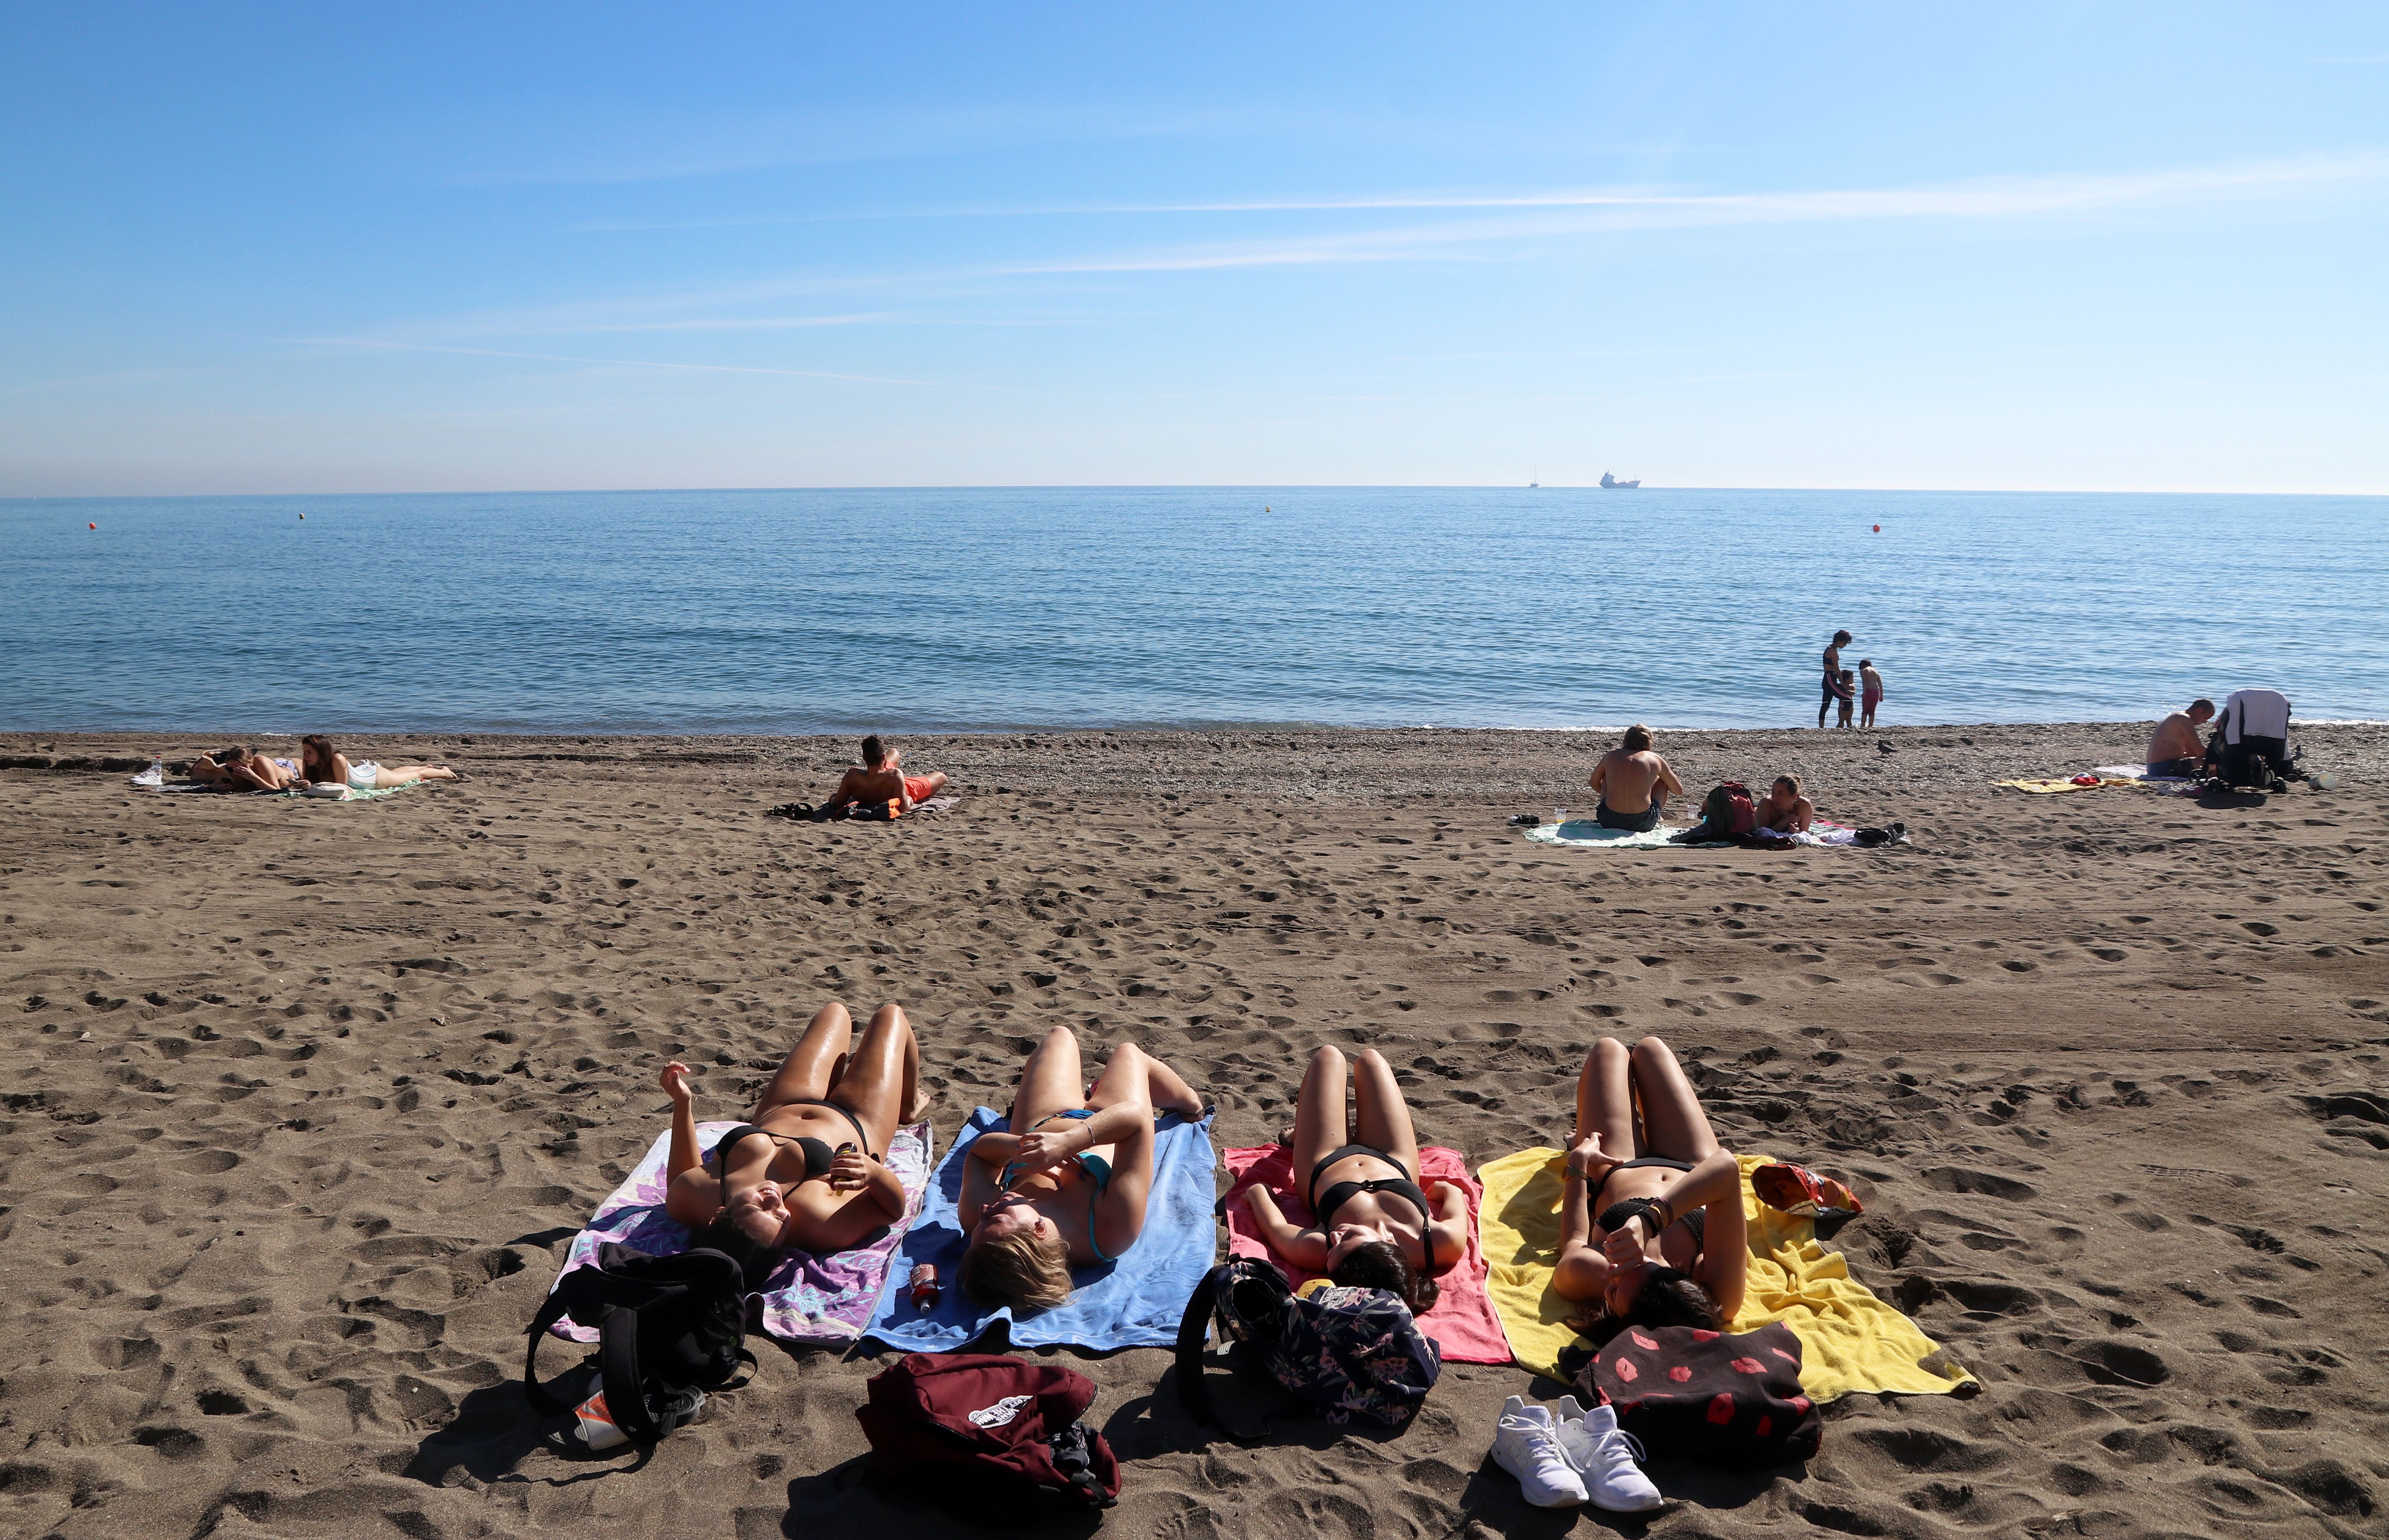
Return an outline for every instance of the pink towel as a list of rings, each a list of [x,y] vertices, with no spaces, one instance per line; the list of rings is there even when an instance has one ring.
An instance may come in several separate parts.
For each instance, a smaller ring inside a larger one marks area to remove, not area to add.
[[[1437,1279],[1441,1292],[1434,1306],[1417,1319],[1422,1330],[1434,1340],[1447,1361],[1492,1364],[1512,1362],[1514,1355],[1487,1291],[1488,1267],[1481,1250],[1477,1221],[1482,1189],[1468,1177],[1463,1159],[1457,1152],[1438,1146],[1421,1150],[1422,1178],[1437,1178],[1454,1183],[1465,1191],[1469,1214],[1467,1250],[1463,1261]],[[1226,1150],[1222,1156],[1233,1178],[1226,1206],[1232,1255],[1271,1260],[1297,1286],[1322,1275],[1298,1272],[1271,1252],[1235,1194],[1256,1181],[1268,1185],[1289,1221],[1307,1226],[1312,1217],[1306,1203],[1294,1190],[1289,1150],[1276,1146]]]

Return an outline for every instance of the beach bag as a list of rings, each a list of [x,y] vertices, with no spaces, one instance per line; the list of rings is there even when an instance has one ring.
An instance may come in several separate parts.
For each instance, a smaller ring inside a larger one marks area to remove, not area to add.
[[[866,1403],[856,1413],[871,1446],[870,1467],[877,1476],[971,1504],[977,1511],[1020,1515],[1034,1506],[1101,1509],[1115,1506],[1120,1484],[1118,1462],[1102,1432],[1081,1420],[1095,1400],[1095,1386],[1085,1377],[1065,1367],[1033,1364],[1003,1355],[912,1354],[868,1381]]]
[[[1575,1386],[1588,1405],[1603,1398],[1616,1408],[1618,1426],[1639,1439],[1652,1459],[1680,1458],[1730,1467],[1769,1467],[1813,1457],[1821,1444],[1822,1417],[1800,1385],[1801,1343],[1784,1325],[1771,1323],[1749,1333],[1727,1334],[1698,1328],[1627,1326],[1578,1374]]]
[[[1228,1427],[1217,1414],[1204,1371],[1203,1353],[1215,1320],[1236,1369],[1278,1385],[1326,1422],[1341,1424],[1356,1419],[1396,1427],[1408,1423],[1440,1374],[1438,1346],[1419,1330],[1408,1307],[1390,1291],[1330,1285],[1300,1297],[1274,1265],[1239,1257],[1210,1270],[1196,1290],[1182,1320],[1176,1346],[1178,1385],[1182,1405],[1199,1422],[1220,1427],[1240,1443],[1251,1438]]]
[[[1703,819],[1706,838],[1719,838],[1747,835],[1755,829],[1755,808],[1746,784],[1737,782],[1726,782],[1714,786],[1704,801]]]
[[[701,1392],[739,1388],[739,1369],[756,1368],[756,1358],[743,1346],[747,1317],[746,1286],[739,1264],[722,1252],[702,1248],[658,1257],[612,1241],[599,1244],[594,1264],[565,1272],[531,1320],[523,1380],[530,1405],[552,1415],[569,1405],[536,1379],[537,1352],[551,1328],[565,1317],[598,1331],[601,1390],[609,1419],[633,1442],[650,1445],[695,1417],[705,1402]]]

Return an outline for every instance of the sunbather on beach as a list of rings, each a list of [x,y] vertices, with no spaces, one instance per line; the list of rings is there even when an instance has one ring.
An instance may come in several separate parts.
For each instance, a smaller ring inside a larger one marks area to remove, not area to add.
[[[882,1006],[850,1052],[853,1024],[846,1006],[834,1002],[821,1008],[762,1092],[747,1124],[725,1134],[709,1155],[700,1159],[688,1067],[675,1061],[658,1077],[672,1104],[666,1212],[693,1231],[693,1243],[722,1251],[742,1262],[750,1282],[760,1282],[783,1249],[825,1254],[849,1249],[903,1215],[909,1201],[899,1178],[882,1162],[899,1124],[917,1118],[919,1051],[904,1012],[895,1004]]]
[[[243,782],[236,786],[230,766],[248,758],[248,750],[245,745],[235,745],[229,748],[201,754],[190,763],[186,772],[188,779],[209,787],[221,790],[253,789]]]
[[[1169,1112],[1201,1117],[1202,1102],[1176,1072],[1132,1043],[1118,1044],[1092,1090],[1085,1090],[1079,1043],[1069,1028],[1056,1026],[1028,1060],[1009,1115],[1009,1131],[983,1133],[971,1146],[957,1206],[958,1221],[969,1238],[957,1279],[972,1299],[1025,1312],[1058,1307],[1071,1293],[1070,1269],[1116,1259],[1131,1248],[1143,1230],[1153,1176],[1156,1114]]]
[[[1653,733],[1647,726],[1639,723],[1626,730],[1620,747],[1605,755],[1591,776],[1590,786],[1598,795],[1596,821],[1600,827],[1644,833],[1657,827],[1662,820],[1664,799],[1668,794],[1682,795],[1685,788],[1664,758],[1653,750]]]
[[[1672,1050],[1656,1037],[1645,1037],[1629,1050],[1614,1037],[1595,1043],[1578,1077],[1576,1139],[1565,1164],[1561,1254],[1553,1287],[1562,1297],[1600,1305],[1591,1334],[1604,1341],[1624,1324],[1692,1326],[1720,1330],[1743,1301],[1747,1252],[1739,1169],[1731,1153],[1721,1149]]]
[[[300,773],[308,783],[342,785],[360,790],[387,790],[428,780],[455,781],[457,773],[448,767],[436,765],[384,766],[369,760],[352,762],[322,735],[310,735],[303,739]]]
[[[1326,1274],[1337,1284],[1388,1290],[1399,1295],[1415,1314],[1429,1309],[1440,1292],[1433,1278],[1458,1264],[1467,1249],[1467,1211],[1465,1192],[1450,1183],[1432,1181],[1432,1191],[1415,1180],[1421,1163],[1412,1117],[1388,1063],[1373,1048],[1359,1054],[1349,1122],[1347,1118],[1348,1063],[1341,1050],[1331,1046],[1317,1049],[1304,1075],[1289,1144],[1293,1170],[1314,1218],[1308,1228],[1292,1224],[1267,1188],[1257,1183],[1243,1189],[1244,1203],[1269,1247],[1299,1268]]]
[[[225,791],[287,791],[304,784],[299,760],[272,757],[236,745],[216,757],[202,756],[194,765],[191,777]],[[202,774],[200,766],[207,765],[210,773]]]
[[[2216,716],[2214,702],[2203,697],[2193,701],[2185,710],[2172,713],[2163,719],[2151,738],[2146,756],[2146,774],[2154,777],[2193,777],[2203,772],[2209,753],[2199,729]]]
[[[945,772],[934,772],[922,776],[906,776],[901,772],[901,750],[884,744],[877,735],[863,738],[862,745],[862,766],[848,769],[834,795],[820,808],[824,816],[849,805],[900,801],[902,812],[912,812],[918,804],[933,796],[949,782]]]
[[[1814,815],[1813,802],[1802,794],[1801,782],[1797,776],[1784,775],[1775,779],[1768,794],[1754,804],[1754,829],[1785,834],[1808,831]]]

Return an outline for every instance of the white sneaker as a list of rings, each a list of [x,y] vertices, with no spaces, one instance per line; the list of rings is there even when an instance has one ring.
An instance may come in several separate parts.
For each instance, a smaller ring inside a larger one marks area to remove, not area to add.
[[[1596,1508],[1614,1512],[1645,1511],[1661,1507],[1665,1498],[1638,1465],[1645,1454],[1637,1438],[1617,1427],[1615,1407],[1605,1405],[1585,1411],[1571,1394],[1559,1401],[1554,1418],[1554,1437]]]
[[[1514,1394],[1504,1402],[1491,1452],[1497,1464],[1519,1480],[1526,1500],[1534,1507],[1553,1508],[1583,1504],[1588,1496],[1586,1485],[1557,1441],[1553,1420],[1548,1407],[1528,1403]]]

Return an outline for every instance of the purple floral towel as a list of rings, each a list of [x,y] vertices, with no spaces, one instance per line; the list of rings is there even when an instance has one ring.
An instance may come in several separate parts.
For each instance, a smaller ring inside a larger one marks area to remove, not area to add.
[[[931,1163],[931,1128],[925,1122],[897,1128],[885,1159],[909,1195],[906,1215],[866,1246],[822,1256],[796,1252],[781,1263],[758,1300],[761,1329],[774,1337],[798,1343],[844,1343],[860,1336],[881,1295],[892,1256],[921,1209]],[[689,1246],[689,1230],[664,1213],[671,1132],[660,1134],[631,1176],[603,1203],[573,1241],[559,1275],[593,1263],[599,1243],[615,1241],[652,1254],[672,1254]],[[721,1137],[739,1124],[725,1121],[700,1124],[696,1133],[701,1152],[709,1152]],[[552,1328],[554,1334],[579,1342],[595,1342],[597,1330],[581,1327],[567,1317]]]

